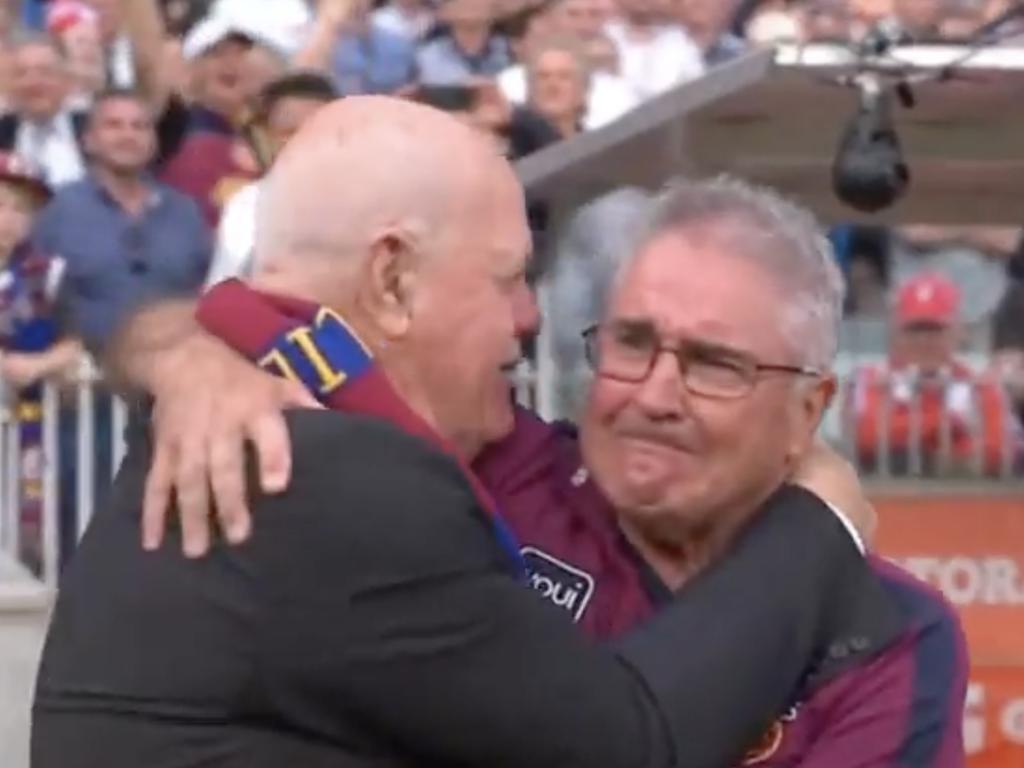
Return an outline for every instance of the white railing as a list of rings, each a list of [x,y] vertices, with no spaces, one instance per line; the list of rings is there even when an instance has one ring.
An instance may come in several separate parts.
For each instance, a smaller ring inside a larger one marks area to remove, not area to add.
[[[73,541],[83,534],[96,508],[97,436],[108,433],[112,469],[115,474],[125,451],[126,404],[114,397],[108,413],[97,406],[101,397],[105,397],[96,367],[86,360],[74,385],[45,384],[39,408],[41,428],[35,462],[27,457],[14,395],[0,386],[0,482],[0,552],[26,563],[47,587],[57,584],[61,559],[61,542]],[[911,404],[911,437],[901,467],[891,461],[892,449],[888,419],[892,413],[892,400],[883,401],[873,467],[862,467],[866,479],[907,478],[926,480],[950,478],[945,469],[955,462],[952,412],[942,409],[940,431],[943,436],[937,447],[924,444],[920,409]],[[993,485],[1024,479],[1020,473],[1020,433],[1008,420],[1005,429],[999,466],[994,468],[984,454],[984,435],[975,435],[973,454],[955,475],[958,480],[968,477]],[[852,411],[847,400],[851,378],[861,365],[881,362],[881,357],[841,356],[837,368],[840,379],[840,395],[823,422],[822,435],[845,451],[856,463],[861,457],[856,445],[854,423],[843,415]],[[542,401],[543,363],[540,375],[533,364],[524,361],[516,371],[514,386],[519,402],[534,408]],[[25,519],[25,489],[35,483],[40,492],[38,528]],[[60,528],[73,522],[61,513],[62,493],[74,494],[74,536]],[[74,483],[62,478],[61,452],[74,454]],[[110,418],[109,430],[97,420]],[[938,471],[927,471],[934,464]]]
[[[61,515],[62,484],[61,479],[61,442],[71,440],[72,431],[61,429],[73,423],[76,435],[73,448],[75,479],[74,485],[76,538],[83,533],[95,509],[96,497],[96,402],[100,384],[98,372],[90,360],[83,360],[74,384],[48,382],[44,384],[39,402],[26,406],[24,399],[0,382],[0,551],[9,558],[23,563],[48,587],[56,587],[61,561],[62,525],[71,523]],[[114,397],[110,410],[111,427],[109,431],[112,474],[116,472],[125,451],[124,439],[127,410],[123,402]],[[38,425],[38,437],[26,445],[25,427],[30,423]],[[36,412],[39,420],[21,418],[29,411]],[[39,517],[30,520],[28,512]],[[64,454],[73,446],[66,445]]]

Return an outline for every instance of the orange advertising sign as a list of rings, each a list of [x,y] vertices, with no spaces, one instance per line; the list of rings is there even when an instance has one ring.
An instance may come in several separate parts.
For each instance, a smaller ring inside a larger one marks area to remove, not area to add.
[[[964,737],[971,768],[1024,768],[1024,493],[888,496],[880,493],[874,496],[880,524],[876,550],[943,592],[959,611],[967,638],[971,659],[971,681],[964,721]]]

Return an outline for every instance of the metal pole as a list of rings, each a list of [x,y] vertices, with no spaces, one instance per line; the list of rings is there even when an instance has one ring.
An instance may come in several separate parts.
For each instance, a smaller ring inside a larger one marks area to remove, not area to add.
[[[21,554],[21,465],[20,424],[17,417],[16,404],[10,391],[6,391],[4,395],[6,404],[5,409],[7,416],[6,422],[5,461],[3,470],[4,476],[5,493],[3,501],[5,508],[5,515],[8,521],[9,545],[12,556],[20,562]]]
[[[892,420],[893,396],[893,379],[892,372],[886,368],[880,372],[882,392],[882,410],[880,414],[881,423],[877,434],[877,471],[881,477],[891,477],[890,433]]]
[[[77,427],[76,500],[77,533],[79,540],[84,533],[93,514],[95,486],[95,438],[94,410],[95,402],[90,362],[85,360],[80,367],[77,385]]]
[[[42,578],[48,587],[56,588],[59,575],[59,534],[60,522],[59,518],[60,468],[59,425],[60,413],[59,394],[57,384],[47,383],[43,391],[42,445],[43,449],[43,509],[41,525],[42,549]]]
[[[128,409],[126,403],[120,398],[112,396],[111,419],[111,474],[112,478],[116,476],[126,451],[126,432],[128,417]]]

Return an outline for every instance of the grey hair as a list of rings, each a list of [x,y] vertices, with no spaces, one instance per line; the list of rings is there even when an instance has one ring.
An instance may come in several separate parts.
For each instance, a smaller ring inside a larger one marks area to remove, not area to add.
[[[793,350],[801,357],[800,364],[826,370],[835,357],[844,300],[845,284],[830,243],[814,216],[807,210],[769,189],[726,176],[703,180],[680,179],[672,182],[654,199],[631,252],[635,254],[654,239],[677,231],[684,234],[696,229],[713,236],[728,238],[734,254],[755,262],[775,278],[788,299],[783,325]]]

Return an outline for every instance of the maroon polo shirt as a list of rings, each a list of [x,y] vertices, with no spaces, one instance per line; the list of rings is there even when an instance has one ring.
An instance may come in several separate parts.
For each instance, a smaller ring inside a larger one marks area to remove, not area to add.
[[[904,618],[903,635],[881,652],[795,693],[792,706],[751,750],[746,764],[811,768],[880,768],[884,766],[913,766],[917,768],[954,768],[964,765],[962,715],[967,683],[967,660],[963,636],[954,610],[939,593],[889,562],[872,557],[873,569]],[[613,638],[650,617],[671,593],[625,539],[615,522],[614,513],[582,465],[577,435],[570,425],[545,423],[532,413],[518,409],[513,434],[487,450],[472,467],[495,499],[503,518],[517,536],[529,570],[531,586],[561,609],[587,633],[603,639]],[[835,654],[852,653],[857,649],[834,648]]]

